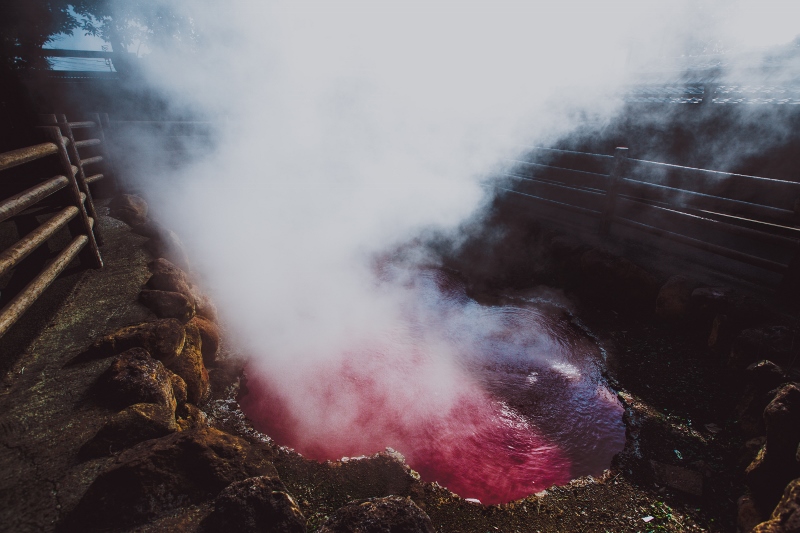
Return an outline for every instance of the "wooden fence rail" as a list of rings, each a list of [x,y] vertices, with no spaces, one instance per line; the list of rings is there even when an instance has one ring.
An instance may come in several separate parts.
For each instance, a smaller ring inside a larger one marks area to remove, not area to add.
[[[69,122],[64,115],[44,115],[40,129],[49,142],[0,153],[0,180],[7,177],[1,172],[41,160],[48,160],[59,174],[42,178],[16,173],[25,177],[24,184],[4,183],[6,190],[18,190],[0,201],[0,222],[12,221],[16,222],[19,238],[0,252],[0,278],[18,267],[31,268],[22,263],[24,259],[41,250],[60,231],[67,228],[71,237],[69,241],[53,259],[46,262],[32,279],[0,309],[0,337],[4,334],[44,292],[77,256],[82,265],[91,268],[102,268],[103,262],[98,245],[101,241],[95,227],[97,217],[89,184],[103,178],[102,174],[85,175],[84,167],[104,161],[103,154],[81,159],[80,150],[86,149],[105,150],[101,120],[98,114],[91,121]],[[86,139],[75,139],[74,129],[90,129],[96,136]]]
[[[501,192],[544,206],[541,215],[559,222],[591,228],[601,238],[612,239],[616,227],[633,228],[643,238],[645,234],[677,242],[771,272],[786,275],[800,258],[800,183],[628,158],[626,148],[617,148],[613,156],[533,147],[527,157],[509,161],[508,170],[501,175],[495,185]],[[565,213],[577,213],[584,216],[577,221]]]

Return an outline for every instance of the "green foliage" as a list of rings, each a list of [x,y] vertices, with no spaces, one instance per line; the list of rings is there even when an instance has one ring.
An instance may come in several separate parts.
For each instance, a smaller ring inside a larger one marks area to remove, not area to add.
[[[40,50],[58,34],[73,34],[77,31],[102,38],[111,44],[115,51],[125,50],[129,44],[143,43],[161,46],[172,44],[191,45],[195,39],[194,29],[189,16],[175,11],[165,0],[1,0],[0,5],[0,68],[14,70],[47,68],[47,62],[41,57]]]

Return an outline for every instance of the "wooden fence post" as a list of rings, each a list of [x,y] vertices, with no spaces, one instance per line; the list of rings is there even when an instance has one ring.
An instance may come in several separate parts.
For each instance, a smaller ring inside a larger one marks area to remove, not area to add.
[[[42,115],[41,119],[44,125],[57,125],[61,129],[62,135],[68,139],[67,151],[70,159],[74,165],[78,170],[75,176],[79,189],[86,195],[84,206],[88,216],[96,222],[98,219],[91,194],[78,150],[72,128],[67,119],[66,115],[62,114],[58,116],[52,114],[48,115]],[[96,225],[93,230],[96,241],[99,246],[103,244],[102,236]]]
[[[103,263],[93,230],[93,224],[97,223],[97,219],[91,220],[87,213],[84,203],[84,198],[89,199],[81,191],[76,179],[77,167],[72,167],[62,134],[59,125],[42,127],[56,147],[60,165],[69,182],[67,189],[73,204],[78,208],[78,216],[69,222],[70,232],[75,236],[82,234],[86,235],[88,239],[88,246],[84,247],[80,253],[81,262],[98,269],[103,267]]]
[[[605,206],[601,221],[601,234],[608,234],[614,214],[618,192],[627,167],[627,157],[628,148],[624,147],[616,147],[614,154],[614,158],[609,176],[609,181],[606,193],[606,199]]]

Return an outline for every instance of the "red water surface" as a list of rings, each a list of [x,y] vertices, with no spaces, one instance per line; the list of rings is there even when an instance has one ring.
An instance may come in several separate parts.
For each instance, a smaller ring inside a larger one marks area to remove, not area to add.
[[[532,428],[524,419],[474,384],[468,384],[448,401],[444,410],[436,410],[436,398],[418,397],[419,402],[432,402],[434,409],[406,409],[402,402],[398,403],[381,379],[370,379],[357,369],[366,367],[375,370],[375,361],[364,361],[354,357],[334,368],[321,369],[315,398],[307,398],[293,409],[293,399],[285,396],[267,375],[249,370],[247,384],[249,393],[241,399],[241,407],[259,430],[269,435],[277,442],[295,449],[306,457],[319,461],[372,454],[390,447],[402,453],[409,465],[427,481],[435,481],[464,498],[475,498],[486,504],[501,503],[521,498],[555,484],[564,484],[570,480],[570,461],[560,450]],[[311,418],[299,417],[310,404],[315,412]],[[352,411],[346,414],[339,411],[345,407]]]
[[[368,333],[369,338],[354,338],[325,354],[296,353],[291,364],[278,368],[268,358],[254,359],[247,371],[247,391],[239,402],[256,428],[307,457],[321,461],[370,455],[391,447],[404,455],[408,464],[426,481],[435,481],[464,498],[475,498],[486,504],[509,502],[583,475],[601,473],[624,444],[624,427],[621,421],[622,408],[604,384],[598,366],[602,357],[597,345],[564,308],[542,299],[513,306],[482,306],[467,297],[462,282],[432,268],[403,278],[409,296],[406,308],[385,329]]]

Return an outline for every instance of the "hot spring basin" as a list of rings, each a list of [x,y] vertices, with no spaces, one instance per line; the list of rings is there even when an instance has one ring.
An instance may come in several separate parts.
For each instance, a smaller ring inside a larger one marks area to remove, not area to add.
[[[239,399],[243,410],[260,431],[309,458],[323,460],[369,455],[390,447],[402,453],[411,467],[426,481],[435,481],[464,498],[475,498],[486,504],[509,502],[581,476],[600,474],[624,445],[623,409],[601,376],[602,353],[592,337],[565,308],[550,297],[530,298],[515,306],[487,307],[470,300],[459,282],[438,269],[417,270],[411,280],[404,279],[404,289],[411,298],[397,324],[371,339],[360,339],[329,357],[318,358],[283,375],[254,364],[248,368],[247,394]]]

